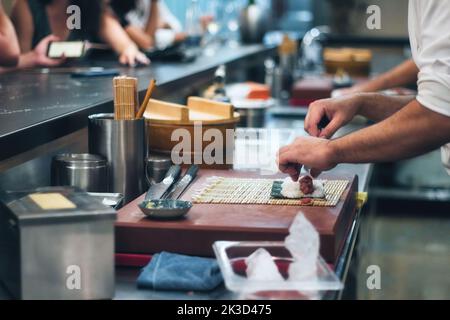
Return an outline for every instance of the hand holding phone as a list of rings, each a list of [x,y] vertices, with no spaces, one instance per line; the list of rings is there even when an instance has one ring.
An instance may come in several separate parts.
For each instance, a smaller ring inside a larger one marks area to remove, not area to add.
[[[47,53],[47,57],[52,59],[69,58],[80,58],[84,55],[86,48],[86,42],[82,41],[53,41],[49,43]]]

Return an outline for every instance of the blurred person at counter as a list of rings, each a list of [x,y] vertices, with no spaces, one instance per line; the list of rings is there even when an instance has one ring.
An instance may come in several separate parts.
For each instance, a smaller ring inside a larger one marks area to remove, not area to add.
[[[3,8],[2,1],[0,0],[0,66],[10,67],[15,66],[18,62],[20,50],[15,30],[11,22],[8,17]]]
[[[325,170],[330,170],[340,163],[362,163],[395,161],[420,155],[442,146],[442,161],[450,175],[450,41],[450,7],[445,1],[433,0],[409,0],[409,34],[414,64],[418,68],[417,78],[418,96],[388,96],[377,93],[360,93],[345,95],[339,98],[320,100],[311,104],[305,122],[305,129],[312,137],[299,137],[292,144],[279,149],[278,164],[281,171],[288,174],[294,179],[298,178],[301,165],[310,167],[314,176]],[[374,125],[339,138],[329,140],[338,129],[350,122],[355,115],[362,115],[376,122]],[[330,124],[321,130],[319,124],[324,115],[330,120]]]
[[[186,38],[186,33],[184,33],[181,23],[172,13],[163,0],[111,0],[110,4],[115,14],[123,27],[131,39],[142,49],[147,50],[156,47],[156,48],[163,49]]]
[[[119,23],[106,11],[103,1],[77,0],[16,0],[12,10],[11,19],[16,29],[22,54],[18,64],[18,68],[26,68],[38,66],[57,66],[63,63],[65,59],[50,59],[46,56],[48,44],[53,41],[62,41],[83,40],[94,42],[102,41],[110,45],[119,56],[119,63],[133,65],[137,63],[148,64],[149,60],[138,48],[121,27]],[[81,11],[81,29],[68,30],[67,23],[68,16],[66,12],[69,5],[77,5]]]

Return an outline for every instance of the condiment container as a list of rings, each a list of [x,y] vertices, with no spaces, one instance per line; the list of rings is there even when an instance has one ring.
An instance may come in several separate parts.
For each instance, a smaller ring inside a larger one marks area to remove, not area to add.
[[[51,176],[52,186],[68,186],[77,187],[85,191],[92,192],[106,192],[108,187],[107,172],[107,162],[105,158],[99,155],[87,154],[61,154],[55,156],[52,161],[52,178]]]

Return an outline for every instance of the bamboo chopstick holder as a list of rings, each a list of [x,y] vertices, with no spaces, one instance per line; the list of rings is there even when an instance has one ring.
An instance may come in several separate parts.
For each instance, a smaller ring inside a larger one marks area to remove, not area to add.
[[[136,110],[138,105],[137,88],[137,78],[123,76],[113,78],[114,102],[114,114],[115,120],[131,120],[135,119]]]

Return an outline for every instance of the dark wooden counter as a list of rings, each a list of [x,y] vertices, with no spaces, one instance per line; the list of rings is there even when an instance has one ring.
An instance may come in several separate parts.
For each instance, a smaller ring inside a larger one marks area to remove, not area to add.
[[[79,130],[87,125],[87,116],[96,112],[112,112],[112,99],[111,78],[100,78],[80,79],[72,78],[69,71],[54,69],[45,74],[46,70],[35,70],[6,74],[0,74],[0,151],[0,161],[11,157]],[[121,73],[138,77],[140,81],[139,86],[140,94],[143,95],[150,78],[155,78],[158,83],[158,96],[168,95],[200,82],[211,81],[213,73],[218,66],[225,64],[231,67],[238,67],[242,64],[249,66],[256,63],[260,63],[275,49],[258,45],[252,45],[235,48],[223,48],[213,56],[200,56],[196,61],[188,63],[154,63],[148,67],[126,68],[118,66],[116,62],[106,61],[98,61],[94,65],[119,68]]]

